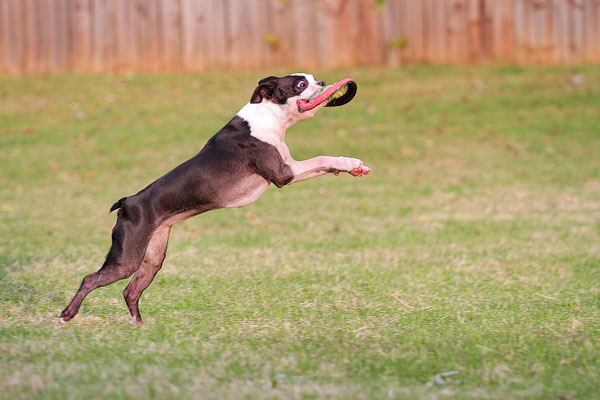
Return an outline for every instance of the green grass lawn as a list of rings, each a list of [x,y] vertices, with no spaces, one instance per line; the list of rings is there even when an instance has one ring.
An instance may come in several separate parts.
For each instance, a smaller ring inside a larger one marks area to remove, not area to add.
[[[600,379],[600,68],[592,66],[538,69],[507,67],[466,68],[426,67],[324,71],[315,75],[329,82],[351,75],[359,84],[358,96],[345,107],[322,110],[315,118],[290,128],[287,141],[296,160],[324,154],[362,158],[374,171],[369,177],[328,176],[278,189],[272,186],[256,204],[246,208],[212,211],[174,227],[164,267],[140,301],[145,327],[132,329],[122,293],[126,280],[91,293],[75,319],[61,328],[56,319],[76,291],[84,275],[99,269],[110,244],[110,233],[116,217],[107,210],[118,198],[132,194],[192,155],[245,104],[260,78],[280,71],[150,76],[66,75],[0,79],[0,398],[202,398],[302,398],[599,399]]]

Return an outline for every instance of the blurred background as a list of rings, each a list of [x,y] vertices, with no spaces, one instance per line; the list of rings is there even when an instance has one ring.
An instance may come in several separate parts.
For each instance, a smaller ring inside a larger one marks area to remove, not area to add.
[[[0,399],[178,398],[223,399],[597,399],[600,376],[600,85],[600,0],[0,0]],[[374,170],[367,178],[326,176],[266,193],[251,207],[210,212],[178,225],[172,234],[165,266],[142,298],[143,329],[125,329],[129,320],[122,294],[125,280],[90,294],[75,320],[60,329],[56,320],[85,275],[99,268],[110,245],[116,216],[107,212],[116,199],[132,194],[190,157],[246,103],[260,78],[306,70],[327,83],[353,76],[359,87],[357,98],[343,107],[329,109],[289,130],[285,140],[297,160],[323,155],[360,157]]]
[[[600,62],[600,0],[263,0],[0,0],[0,72],[14,74],[32,72],[78,71],[201,71],[221,69],[310,68],[354,67],[359,65],[394,66],[409,63],[469,64],[476,63],[562,64]]]

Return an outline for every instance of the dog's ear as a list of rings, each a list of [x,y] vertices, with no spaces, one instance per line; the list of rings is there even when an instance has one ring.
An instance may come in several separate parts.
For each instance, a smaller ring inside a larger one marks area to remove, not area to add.
[[[271,76],[266,78],[259,81],[257,87],[253,93],[251,98],[250,103],[260,103],[263,98],[271,99],[277,86],[278,78],[273,76]]]

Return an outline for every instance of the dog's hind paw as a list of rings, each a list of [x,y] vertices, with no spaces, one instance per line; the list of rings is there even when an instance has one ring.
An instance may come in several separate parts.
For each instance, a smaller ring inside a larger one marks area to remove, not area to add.
[[[63,326],[67,322],[63,317],[59,317],[58,321],[61,326]]]

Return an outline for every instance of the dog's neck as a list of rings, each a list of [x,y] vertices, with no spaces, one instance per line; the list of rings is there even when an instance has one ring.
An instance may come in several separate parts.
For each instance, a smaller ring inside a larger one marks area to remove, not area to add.
[[[246,121],[250,127],[251,135],[262,141],[277,147],[283,143],[287,129],[296,122],[287,111],[288,104],[279,105],[269,101],[264,100],[260,103],[248,103],[236,114]]]

